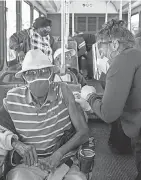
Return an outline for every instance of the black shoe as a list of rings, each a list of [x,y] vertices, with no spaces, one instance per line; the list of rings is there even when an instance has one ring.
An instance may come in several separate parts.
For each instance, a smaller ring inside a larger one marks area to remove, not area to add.
[[[114,144],[109,140],[108,143],[108,145],[112,153],[120,155],[128,155],[133,153],[132,150],[133,149],[129,149],[131,148],[127,146],[125,150],[125,147],[124,149],[120,146],[118,146]],[[140,178],[140,180],[141,180],[141,179]]]

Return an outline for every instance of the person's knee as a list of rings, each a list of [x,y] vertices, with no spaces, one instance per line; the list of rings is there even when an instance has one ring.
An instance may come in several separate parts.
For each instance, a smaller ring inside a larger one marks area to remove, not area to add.
[[[87,180],[86,176],[79,170],[78,166],[74,165],[72,167],[67,174],[64,179],[65,180]]]
[[[87,180],[86,176],[80,172],[81,173],[76,174],[72,174],[66,175],[64,180]]]
[[[15,169],[11,170],[7,175],[7,178],[5,179],[10,180],[26,180],[24,179],[29,180],[34,180],[34,179],[33,175],[29,172],[25,171],[25,169]]]

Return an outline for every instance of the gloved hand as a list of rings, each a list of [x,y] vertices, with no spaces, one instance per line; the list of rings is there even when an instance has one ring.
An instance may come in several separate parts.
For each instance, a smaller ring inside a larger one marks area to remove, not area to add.
[[[96,93],[96,89],[92,86],[91,86],[86,85],[82,87],[81,92],[81,97],[87,101],[91,94]]]
[[[91,106],[89,104],[84,98],[80,97],[81,98],[75,98],[75,101],[80,104],[80,105],[84,111],[92,111]]]

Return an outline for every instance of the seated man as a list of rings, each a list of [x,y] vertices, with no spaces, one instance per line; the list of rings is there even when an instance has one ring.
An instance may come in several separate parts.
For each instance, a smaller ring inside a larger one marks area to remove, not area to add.
[[[72,62],[71,61],[71,57],[75,55],[75,50],[73,49],[65,49],[65,57],[66,69],[67,71],[71,71],[74,75],[75,74],[76,77],[79,84],[81,84],[81,87],[85,86],[86,84],[87,86],[87,83],[85,79],[78,71],[78,70],[72,67],[71,66]],[[61,64],[61,48],[60,48],[56,50],[54,54],[54,64],[60,68]],[[63,75],[63,76],[61,75],[62,82],[63,81],[71,81],[71,79],[70,75],[66,74],[68,75]],[[58,81],[58,79],[59,78],[55,77],[55,81]]]
[[[15,77],[23,77],[28,84],[24,86],[14,88],[8,92],[6,97],[3,101],[3,107],[0,112],[0,148],[9,151],[14,150],[21,158],[18,164],[11,170],[7,173],[7,180],[44,180],[50,170],[52,173],[60,164],[61,160],[82,144],[88,140],[88,127],[85,121],[84,115],[80,112],[79,106],[75,102],[73,95],[65,83],[61,83],[53,82],[54,73],[57,72],[57,67],[51,63],[46,55],[41,50],[37,49],[35,50],[30,50],[26,55],[22,64],[22,70],[17,73]],[[67,140],[62,143],[62,138],[67,131],[72,132]]]

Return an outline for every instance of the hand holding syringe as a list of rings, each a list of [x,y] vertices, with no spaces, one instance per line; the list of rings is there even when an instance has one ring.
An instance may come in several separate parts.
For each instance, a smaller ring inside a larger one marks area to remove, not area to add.
[[[80,104],[80,105],[84,111],[90,111],[92,113],[93,112],[88,102],[87,101],[91,94],[96,93],[96,91],[94,87],[93,86],[89,86],[88,85],[84,86],[81,90],[81,93],[77,92],[73,92],[75,99],[76,102]]]

